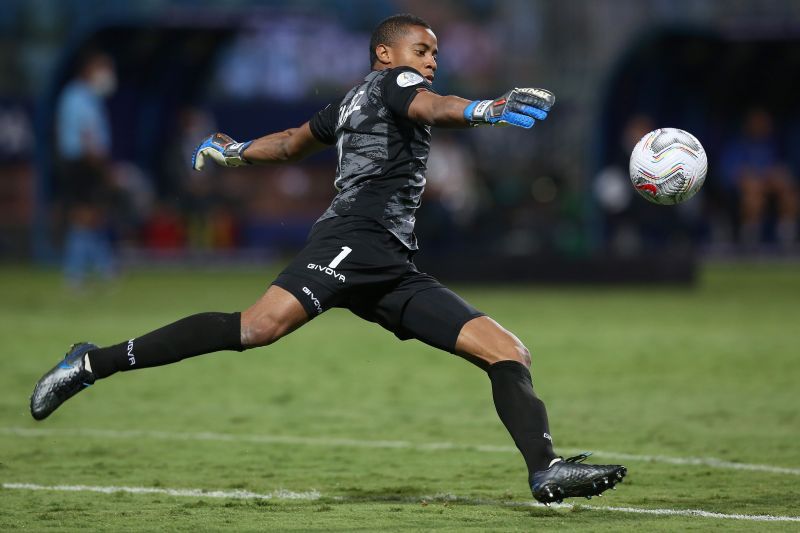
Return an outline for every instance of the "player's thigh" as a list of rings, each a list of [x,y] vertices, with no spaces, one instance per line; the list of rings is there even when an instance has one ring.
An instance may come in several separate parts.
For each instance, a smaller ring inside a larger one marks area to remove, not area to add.
[[[367,301],[349,308],[359,316],[380,324],[391,331],[402,340],[414,338],[435,347],[456,354],[456,342],[464,325],[476,317],[484,316],[481,312],[429,275],[414,271],[408,273],[398,284],[373,302]]]
[[[283,288],[273,284],[259,300],[241,314],[241,338],[243,346],[249,347],[266,345],[276,341],[306,323],[309,319],[309,315],[304,307],[292,293]]]
[[[530,367],[530,356],[528,351],[516,336],[482,313],[452,291],[436,282],[438,286],[417,292],[409,299],[404,308],[401,325],[398,336],[412,337],[428,344],[458,355],[484,369],[497,362],[504,360],[515,360]]]
[[[465,324],[478,317],[482,317],[483,313],[476,309],[448,288],[440,286],[418,292],[409,299],[404,309],[399,330],[405,336],[415,338],[425,343],[452,353],[457,353],[457,340]]]
[[[343,244],[352,232],[352,225],[338,218],[329,219],[315,225],[304,247],[272,282],[272,286],[293,297],[305,311],[308,320],[312,319],[334,306],[348,288],[347,283],[349,276],[341,266],[343,261],[347,262],[351,249]]]

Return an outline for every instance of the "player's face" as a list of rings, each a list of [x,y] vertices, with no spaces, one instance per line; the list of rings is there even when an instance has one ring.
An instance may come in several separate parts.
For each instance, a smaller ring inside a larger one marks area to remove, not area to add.
[[[392,46],[388,46],[387,50],[392,67],[407,66],[415,68],[427,79],[432,82],[437,68],[438,43],[436,36],[432,30],[419,26],[410,26],[406,31]]]

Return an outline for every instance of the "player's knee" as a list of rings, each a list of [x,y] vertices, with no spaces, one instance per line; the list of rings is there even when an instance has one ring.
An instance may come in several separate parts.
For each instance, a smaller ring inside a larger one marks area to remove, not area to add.
[[[283,324],[279,318],[267,315],[267,316],[254,317],[243,312],[241,326],[241,341],[243,346],[248,347],[256,347],[269,345],[282,337],[289,329],[287,325]]]
[[[520,362],[528,368],[532,367],[531,366],[531,354],[527,347],[520,343],[518,343],[515,348]]]
[[[482,368],[503,361],[516,361],[529,368],[531,364],[531,356],[529,351],[521,341],[512,333],[504,328],[488,317],[478,317],[467,323],[462,329],[456,347],[458,353]]]
[[[241,342],[244,347],[264,346],[272,343],[296,329],[308,321],[308,315],[298,300],[289,292],[273,284],[267,291],[255,304],[241,313]]]
[[[531,366],[531,356],[530,352],[525,345],[518,341],[515,340],[511,342],[498,353],[499,360],[511,360],[519,362],[528,368]]]

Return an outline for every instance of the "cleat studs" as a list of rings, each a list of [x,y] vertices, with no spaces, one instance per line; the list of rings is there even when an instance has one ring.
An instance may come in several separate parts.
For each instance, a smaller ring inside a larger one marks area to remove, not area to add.
[[[603,496],[602,493],[598,493],[596,496],[599,498]]]
[[[588,495],[584,497],[588,500],[591,500],[592,498],[592,496],[590,495]]]
[[[544,502],[544,505],[549,508],[550,506],[550,502]]]

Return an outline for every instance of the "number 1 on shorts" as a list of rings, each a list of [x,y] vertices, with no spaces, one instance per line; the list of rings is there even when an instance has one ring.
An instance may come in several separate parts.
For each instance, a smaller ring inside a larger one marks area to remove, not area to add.
[[[329,263],[328,268],[335,268],[352,252],[351,248],[347,246],[343,246],[341,249],[342,251]]]

